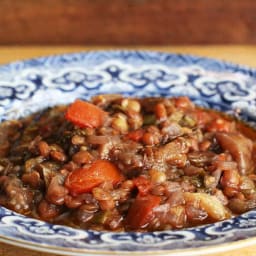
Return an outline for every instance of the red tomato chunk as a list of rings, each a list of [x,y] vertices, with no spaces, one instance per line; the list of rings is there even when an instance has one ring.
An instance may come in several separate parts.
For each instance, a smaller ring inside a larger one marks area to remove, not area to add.
[[[70,121],[76,125],[80,127],[89,127],[91,128],[96,127],[94,128],[99,127],[103,124],[106,114],[103,110],[92,104],[84,101],[78,100],[77,100],[72,104],[71,104],[67,110],[66,115],[66,119]]]
[[[110,162],[106,160],[97,160],[88,167],[84,168],[76,169],[69,174],[65,182],[65,185],[69,190],[74,195],[92,191],[93,188],[99,185],[104,182],[109,182],[114,185],[123,180],[123,178],[120,172],[115,165]]]

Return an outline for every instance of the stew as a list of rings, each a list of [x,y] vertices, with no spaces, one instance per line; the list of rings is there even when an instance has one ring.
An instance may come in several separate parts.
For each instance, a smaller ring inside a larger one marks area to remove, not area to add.
[[[188,97],[166,98],[129,98],[119,95],[97,95],[89,101],[77,100],[68,106],[56,106],[17,120],[6,121],[0,124],[0,205],[25,215],[51,222],[84,229],[122,231],[149,231],[179,229],[220,221],[245,212],[256,207],[256,170],[255,144],[256,131],[231,117],[218,112],[197,107]]]

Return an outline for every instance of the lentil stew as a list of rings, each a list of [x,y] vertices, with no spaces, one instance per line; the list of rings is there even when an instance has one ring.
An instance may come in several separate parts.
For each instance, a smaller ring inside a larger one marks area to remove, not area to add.
[[[123,231],[149,231],[178,229],[220,221],[245,212],[256,207],[256,171],[255,145],[256,131],[230,117],[216,111],[199,108],[187,97],[167,98],[129,98],[119,95],[99,95],[92,98],[90,102],[78,100],[68,106],[60,106],[52,107],[18,120],[5,121],[0,126],[0,205],[25,215],[51,222],[84,229]]]

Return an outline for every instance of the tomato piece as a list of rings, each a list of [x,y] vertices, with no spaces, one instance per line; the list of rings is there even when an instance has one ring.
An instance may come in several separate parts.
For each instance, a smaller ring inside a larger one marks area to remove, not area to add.
[[[88,168],[80,168],[75,170],[70,173],[66,179],[65,184],[71,194],[75,195],[87,192],[91,192],[92,189],[105,181],[110,181],[113,185],[122,181],[123,177],[118,168],[114,164],[107,160],[97,160],[91,164]]]
[[[134,184],[137,188],[139,192],[139,194],[143,195],[147,194],[149,190],[151,187],[151,185],[150,180],[142,176],[139,176],[135,178],[134,177],[133,182]]]
[[[126,139],[127,138],[136,142],[140,141],[141,140],[143,136],[145,131],[142,129],[137,129],[139,130],[135,130],[130,132],[126,135]]]
[[[161,199],[160,198],[160,197],[148,194],[144,196],[138,195],[133,203],[129,209],[126,221],[128,226],[133,229],[143,228],[144,227],[151,221],[154,216],[154,214],[153,209],[160,204]]]
[[[77,100],[69,106],[66,112],[65,118],[74,124],[82,128],[87,127],[92,128],[96,128],[102,126],[107,115],[107,113],[100,108],[90,103],[81,100]]]

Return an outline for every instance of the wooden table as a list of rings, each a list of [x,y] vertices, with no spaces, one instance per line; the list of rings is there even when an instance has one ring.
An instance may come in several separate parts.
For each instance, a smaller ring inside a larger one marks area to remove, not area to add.
[[[75,46],[51,46],[47,47],[33,46],[25,46],[21,47],[13,46],[0,46],[0,64],[2,64],[17,60],[53,54],[58,54],[91,50],[96,50],[125,49],[141,49],[162,51],[176,53],[183,53],[188,54],[199,55],[209,57],[217,58],[242,64],[247,65],[252,67],[256,67],[256,46],[246,45],[225,45],[227,46],[220,45],[216,46],[211,46],[149,46],[145,47],[141,46],[133,47],[125,46],[121,48],[110,46],[95,46],[91,47]]]
[[[177,53],[193,54],[203,56],[212,57],[234,62],[256,68],[256,46],[239,45],[237,46],[227,45],[229,46],[165,46],[129,47],[122,47],[126,49],[139,49],[154,50]],[[36,47],[32,46],[22,47],[2,47],[0,49],[0,64],[2,64],[21,59],[27,59],[27,58],[43,56],[51,54],[57,54],[82,51],[93,50],[112,49],[116,49],[116,47],[105,46],[103,47],[98,46],[92,47],[74,46]],[[55,256],[54,254],[50,254],[32,251],[1,243],[0,244],[0,256],[17,256],[21,255],[28,256]],[[245,247],[247,248],[233,250],[228,252],[222,253],[211,254],[211,256],[256,256],[256,242],[255,246]]]

